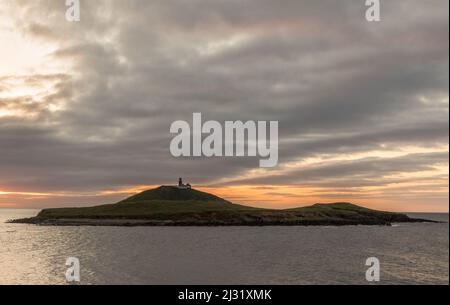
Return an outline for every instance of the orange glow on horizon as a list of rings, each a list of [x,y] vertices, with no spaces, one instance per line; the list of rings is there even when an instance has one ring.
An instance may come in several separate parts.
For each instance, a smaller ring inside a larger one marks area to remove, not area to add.
[[[427,202],[414,201],[415,197],[426,194],[433,196],[438,192],[443,197],[448,196],[448,187],[443,186],[435,190],[414,190],[414,186],[408,183],[404,185],[396,185],[380,187],[361,187],[359,191],[364,190],[363,195],[356,190],[341,190],[322,187],[314,187],[283,185],[250,185],[228,186],[193,186],[198,190],[210,193],[226,199],[234,203],[257,207],[281,209],[306,206],[318,203],[349,202],[370,208],[389,211],[408,212],[448,212],[448,210],[443,210],[441,205],[432,206]],[[116,201],[108,202],[106,198],[115,198],[119,200],[142,191],[158,187],[158,185],[141,185],[128,188],[88,193],[44,193],[28,192],[0,191],[0,207],[6,208],[27,206],[23,204],[13,204],[15,197],[27,201],[35,198],[52,199],[64,201],[64,198],[92,197],[105,198],[103,203],[112,203]],[[407,187],[409,191],[402,191],[402,187]],[[423,182],[424,187],[428,184]],[[399,193],[402,195],[399,200]],[[416,182],[415,186],[420,185]]]

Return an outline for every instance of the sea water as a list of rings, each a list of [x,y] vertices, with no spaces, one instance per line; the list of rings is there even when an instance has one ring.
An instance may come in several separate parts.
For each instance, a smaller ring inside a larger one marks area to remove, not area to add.
[[[0,209],[0,284],[65,284],[66,261],[68,257],[77,257],[80,262],[81,284],[367,284],[365,277],[366,269],[365,262],[368,257],[377,257],[380,262],[381,284],[449,284],[449,223],[432,223],[401,224],[390,226],[300,227],[79,227],[46,227],[18,224],[6,224],[5,220],[35,216],[38,210],[20,210]],[[448,221],[448,214],[417,214],[411,216]]]

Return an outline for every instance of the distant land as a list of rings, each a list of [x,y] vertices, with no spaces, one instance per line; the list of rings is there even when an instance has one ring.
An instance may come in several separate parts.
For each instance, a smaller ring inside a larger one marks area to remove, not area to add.
[[[66,208],[44,209],[36,217],[24,219],[13,220],[9,223],[22,223],[42,225],[71,226],[306,226],[329,225],[337,226],[348,225],[389,225],[393,223],[416,222],[433,222],[428,220],[411,218],[404,214],[372,210],[349,203],[316,204],[311,206],[291,209],[277,210],[250,207],[233,203],[209,193],[199,191],[185,185],[181,186],[161,186],[157,188],[145,191],[114,204],[80,208]]]

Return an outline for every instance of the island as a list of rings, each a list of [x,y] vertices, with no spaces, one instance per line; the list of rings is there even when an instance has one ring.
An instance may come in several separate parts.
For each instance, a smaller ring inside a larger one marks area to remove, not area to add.
[[[315,204],[311,206],[281,210],[257,208],[236,204],[211,194],[194,189],[189,185],[184,185],[180,179],[178,186],[163,186],[142,192],[114,204],[109,204],[91,207],[75,208],[64,208],[44,209],[36,217],[8,221],[12,223],[64,226],[314,226],[323,225],[332,226],[355,225],[383,225],[388,226],[393,223],[432,222],[427,220],[410,218],[405,214],[373,210],[349,203]]]

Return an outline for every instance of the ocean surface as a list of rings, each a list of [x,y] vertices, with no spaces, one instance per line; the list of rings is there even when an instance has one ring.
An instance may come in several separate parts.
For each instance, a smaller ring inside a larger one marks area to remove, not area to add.
[[[35,216],[38,210],[20,210],[0,209],[0,284],[65,284],[66,261],[67,257],[78,257],[81,265],[81,284],[366,284],[365,275],[367,268],[365,264],[367,257],[378,257],[381,267],[381,284],[449,284],[449,224],[401,224],[390,227],[375,226],[319,227],[82,227],[41,227],[32,225],[6,224],[5,220]],[[449,214],[414,214],[410,216],[449,222]]]

